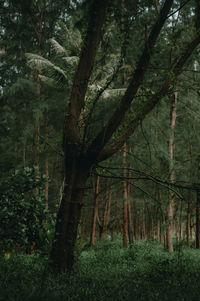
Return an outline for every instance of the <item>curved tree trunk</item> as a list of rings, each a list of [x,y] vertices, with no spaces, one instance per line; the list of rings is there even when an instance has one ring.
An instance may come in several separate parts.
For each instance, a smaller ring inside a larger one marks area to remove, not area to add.
[[[55,270],[62,270],[66,269],[70,271],[72,270],[74,262],[74,251],[77,234],[78,226],[80,222],[82,203],[86,181],[88,177],[88,172],[80,169],[77,164],[77,167],[75,168],[68,169],[67,175],[69,175],[65,177],[65,186],[64,191],[59,210],[57,217],[56,227],[55,232],[55,237],[52,248],[51,254],[51,258],[53,266]]]

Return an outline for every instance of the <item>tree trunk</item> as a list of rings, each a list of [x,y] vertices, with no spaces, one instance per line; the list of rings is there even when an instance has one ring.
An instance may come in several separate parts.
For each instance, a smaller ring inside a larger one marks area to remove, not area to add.
[[[132,215],[131,208],[130,199],[128,202],[128,230],[129,242],[131,246],[133,243],[133,226]]]
[[[196,204],[196,248],[199,249],[200,249],[200,191],[197,191]]]
[[[82,204],[85,186],[86,181],[88,177],[89,171],[80,168],[78,164],[70,168],[69,168],[65,178],[65,185],[63,195],[57,217],[55,232],[55,237],[52,248],[51,255],[52,264],[55,271],[65,270],[72,271],[74,262],[74,251],[77,234],[78,226],[80,222]]]
[[[177,93],[178,92],[174,92],[174,96],[172,100],[170,115],[170,128],[171,132],[169,140],[169,155],[170,159],[169,168],[169,181],[173,183],[175,179],[174,162],[174,148],[175,146],[174,141],[175,131],[176,113]],[[173,252],[173,224],[174,204],[174,194],[170,192],[169,196],[169,200],[167,214],[168,221],[167,232],[167,249],[169,252]]]
[[[191,211],[190,213],[191,208],[190,203],[192,198],[191,197],[191,191],[189,191],[189,194],[187,204],[187,215],[186,230],[186,237],[187,245],[190,246],[190,240],[191,224]]]
[[[122,159],[123,161],[124,172],[123,189],[123,245],[126,249],[128,246],[128,203],[127,201],[128,197],[127,184],[125,177],[126,178],[126,144],[124,144],[123,149]]]
[[[109,223],[110,212],[112,196],[112,192],[110,190],[108,193],[107,191],[107,196],[104,208],[103,218],[102,229],[100,236],[100,238],[101,240],[106,233],[107,231],[108,221]]]
[[[55,233],[55,237],[52,248],[51,255],[52,264],[54,268],[59,270],[66,269],[70,271],[73,269],[74,257],[74,250],[77,234],[78,225],[80,221],[82,204],[86,180],[89,176],[91,172],[91,167],[95,165],[96,158],[88,154],[86,156],[85,143],[85,136],[81,138],[81,134],[79,126],[80,115],[85,105],[85,97],[89,81],[94,65],[97,51],[101,35],[101,31],[105,18],[108,5],[108,1],[104,0],[90,0],[88,29],[83,42],[83,45],[77,69],[75,74],[71,91],[70,99],[64,121],[63,138],[63,146],[65,162],[65,184],[64,191],[57,217]],[[86,127],[84,135],[88,134]]]
[[[144,206],[143,204],[142,213],[141,219],[142,219],[141,234],[141,238],[142,240],[146,240],[146,231],[145,216],[145,204],[143,201]]]
[[[160,230],[160,219],[157,219],[156,232],[156,240],[160,242],[161,241],[160,238],[161,231]]]
[[[128,182],[127,185],[128,202],[128,230],[129,242],[131,246],[133,243],[133,224],[132,215],[130,199],[131,189],[130,182]],[[130,168],[131,168],[130,161],[129,164],[128,176],[130,179],[131,175]],[[129,154],[131,153],[131,149],[130,144],[128,148]]]
[[[99,176],[97,176],[95,188],[94,193],[94,203],[93,216],[92,225],[90,241],[90,246],[94,246],[95,242],[95,236],[96,224],[98,212],[98,201],[99,185]]]
[[[139,220],[138,222],[139,218],[138,214],[135,213],[134,216],[134,234],[135,240],[139,240],[139,235],[140,237],[139,231],[140,233],[139,228]]]
[[[48,205],[48,199],[49,185],[49,181],[48,176],[49,178],[49,173],[48,156],[48,152],[46,152],[45,157],[45,174],[46,178],[45,181],[45,202],[47,207]],[[45,143],[48,143],[48,108],[46,108],[45,113]]]
[[[35,114],[37,114],[35,118],[35,126],[34,141],[34,145],[33,149],[34,155],[34,165],[37,170],[39,170],[39,151],[40,135],[40,119],[38,115],[38,113]]]

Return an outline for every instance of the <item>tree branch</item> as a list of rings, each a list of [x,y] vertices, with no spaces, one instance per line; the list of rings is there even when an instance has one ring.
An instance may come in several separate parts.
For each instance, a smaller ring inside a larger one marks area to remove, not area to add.
[[[88,154],[91,160],[95,160],[99,153],[107,143],[110,139],[115,131],[123,121],[125,117],[126,112],[130,109],[131,103],[137,92],[140,85],[143,80],[145,74],[151,59],[154,47],[161,30],[164,25],[167,16],[173,3],[173,0],[166,0],[162,9],[161,10],[159,15],[152,29],[145,46],[142,56],[141,56],[136,69],[133,75],[130,83],[126,91],[124,96],[120,102],[119,105],[110,119],[93,141],[90,146],[88,150]]]
[[[183,53],[179,58],[180,59],[176,59],[176,63],[173,64],[170,74],[163,84],[159,91],[151,97],[150,101],[144,104],[143,108],[139,111],[135,117],[129,124],[129,126],[121,136],[113,143],[106,149],[103,150],[100,154],[98,160],[99,162],[108,158],[118,151],[122,146],[127,139],[132,135],[140,123],[146,116],[156,105],[168,92],[173,82],[180,74],[185,63],[197,46],[199,45],[200,41],[200,34],[195,38],[193,39],[191,43],[190,42]]]

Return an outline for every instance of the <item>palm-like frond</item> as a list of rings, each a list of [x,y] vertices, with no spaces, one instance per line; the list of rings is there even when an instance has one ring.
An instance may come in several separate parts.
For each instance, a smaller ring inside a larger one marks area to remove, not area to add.
[[[49,77],[43,75],[39,75],[39,77],[44,84],[50,87],[55,89],[58,88],[56,80],[53,79]]]
[[[72,66],[73,65],[77,65],[79,60],[79,57],[75,56],[70,56],[72,57],[63,57],[63,60],[68,64]]]
[[[54,39],[52,39],[54,38],[50,39],[50,41],[52,45],[54,50],[57,54],[66,55],[68,56],[68,53],[66,49],[62,46]]]
[[[124,95],[124,94],[126,90],[126,88],[121,88],[119,89],[107,89],[107,90],[103,92],[103,99],[112,98],[114,98]]]
[[[51,67],[53,67],[54,64],[47,59],[46,59],[43,57],[39,55],[30,53],[26,53],[27,62],[30,68],[40,70],[40,71],[47,68],[47,69]]]
[[[29,66],[33,69],[37,69],[36,70],[45,72],[45,74],[49,75],[49,77],[57,81],[57,82],[61,82],[64,84],[68,83],[68,78],[65,72],[59,67],[54,64],[50,61],[39,55],[28,53],[26,53],[27,62]]]
[[[80,31],[75,28],[73,28],[73,30],[68,29],[68,28],[61,20],[59,23],[62,29],[65,34],[66,37],[65,38],[68,43],[68,47],[78,55],[80,54],[82,39]]]

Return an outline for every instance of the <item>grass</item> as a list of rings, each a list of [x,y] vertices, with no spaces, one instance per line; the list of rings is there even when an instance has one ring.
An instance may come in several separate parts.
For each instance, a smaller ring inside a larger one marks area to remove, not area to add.
[[[120,237],[116,237],[115,241],[105,240],[101,243],[97,242],[96,246],[92,249],[89,248],[82,251],[81,255],[75,264],[74,273],[70,276],[66,273],[62,273],[56,276],[51,273],[48,268],[48,257],[38,254],[31,255],[17,254],[12,254],[9,259],[2,255],[0,262],[0,279],[1,283],[0,300],[4,301],[32,301],[44,300],[53,301],[96,301],[112,301],[133,300],[142,301],[163,301],[167,300],[178,301],[196,301],[200,300],[200,251],[185,248],[173,254],[169,254],[163,250],[162,245],[152,242],[146,242],[140,241],[134,242],[133,248],[125,249],[121,248],[122,242]]]

